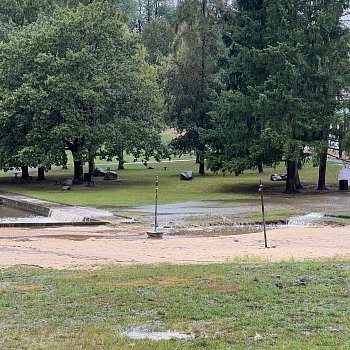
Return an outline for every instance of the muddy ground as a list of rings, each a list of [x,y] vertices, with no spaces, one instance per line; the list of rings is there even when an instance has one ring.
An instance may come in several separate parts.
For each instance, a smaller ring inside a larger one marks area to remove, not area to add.
[[[262,225],[240,226],[235,224],[248,214],[260,212],[260,202],[256,200],[240,202],[217,201],[207,202],[192,202],[158,206],[159,215],[158,222],[164,234],[162,239],[149,239],[146,232],[154,230],[153,206],[140,207],[128,210],[137,221],[120,219],[115,215],[108,226],[71,226],[27,228],[18,228],[0,227],[0,268],[23,265],[60,269],[69,268],[95,268],[106,264],[191,263],[202,263],[223,262],[238,258],[255,258],[274,261],[289,259],[350,259],[350,226],[337,226],[335,222],[325,225],[325,214],[350,212],[350,193],[346,192],[331,191],[323,194],[306,193],[296,196],[268,194],[265,199],[267,213],[277,210],[297,210],[304,214],[292,222],[297,223],[293,227],[279,226],[268,226],[267,232],[268,240],[268,248],[264,247]],[[119,211],[115,213],[122,216],[123,212]]]
[[[14,228],[0,228],[0,268],[18,265],[25,265],[56,269],[73,268],[95,268],[103,265],[116,263],[123,264],[174,263],[178,264],[223,262],[238,258],[255,258],[274,261],[290,259],[345,259],[350,258],[350,227],[300,227],[268,229],[268,249],[264,248],[263,232],[238,234],[229,226],[221,226],[201,228],[197,227],[182,229],[183,235],[178,235],[171,229],[167,229],[162,239],[153,239],[147,238],[146,227],[138,225],[120,225],[116,226],[38,228],[34,229]]]

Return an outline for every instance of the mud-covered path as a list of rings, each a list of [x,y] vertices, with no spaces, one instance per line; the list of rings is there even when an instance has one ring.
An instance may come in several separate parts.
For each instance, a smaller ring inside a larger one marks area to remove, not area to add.
[[[18,265],[29,265],[55,269],[74,268],[93,268],[108,264],[131,264],[174,263],[178,264],[223,262],[238,258],[257,258],[274,261],[289,259],[350,259],[350,227],[319,227],[274,229],[268,231],[269,248],[265,250],[262,232],[236,235],[230,235],[230,227],[224,226],[201,228],[201,234],[197,237],[194,228],[182,235],[165,234],[163,239],[149,239],[145,233],[147,228],[140,226],[121,225],[105,227],[64,227],[31,229],[15,228],[0,228],[0,268]],[[203,230],[207,230],[208,234],[203,234]]]

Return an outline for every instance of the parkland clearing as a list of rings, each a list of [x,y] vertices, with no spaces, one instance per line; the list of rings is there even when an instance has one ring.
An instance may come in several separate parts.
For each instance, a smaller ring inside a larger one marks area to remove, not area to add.
[[[350,115],[349,111],[350,63],[349,0],[232,0],[0,0],[0,350],[143,350],[350,349]]]

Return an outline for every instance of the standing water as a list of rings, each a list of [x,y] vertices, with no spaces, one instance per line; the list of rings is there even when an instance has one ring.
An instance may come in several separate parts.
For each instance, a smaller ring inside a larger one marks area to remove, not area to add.
[[[290,217],[288,221],[287,226],[298,227],[306,227],[310,226],[310,224],[314,223],[321,219],[323,216],[324,218],[324,214],[318,213],[311,213],[306,215],[296,216]]]
[[[132,339],[146,339],[158,341],[159,340],[182,339],[183,339],[187,340],[195,338],[193,334],[188,334],[171,331],[167,331],[159,332],[151,331],[142,327],[135,327],[133,328],[122,332],[123,335],[128,337]]]

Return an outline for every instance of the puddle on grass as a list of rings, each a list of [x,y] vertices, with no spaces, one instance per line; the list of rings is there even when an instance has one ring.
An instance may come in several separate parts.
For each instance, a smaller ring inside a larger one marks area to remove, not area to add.
[[[236,202],[216,201],[193,201],[189,202],[172,204],[163,204],[158,206],[158,212],[159,222],[160,222],[167,226],[172,222],[175,222],[177,226],[186,226],[191,223],[197,223],[199,222],[208,224],[216,222],[229,223],[234,222],[240,214],[257,211],[259,210],[259,203],[248,201],[243,205],[238,206]],[[131,213],[135,210],[137,212],[136,219],[141,222],[151,224],[153,221],[154,206],[148,205],[127,210]],[[141,216],[140,213],[144,213]]]
[[[218,236],[233,235],[237,236],[246,234],[255,233],[263,231],[263,226],[260,224],[234,224],[224,225],[211,225],[205,228],[198,225],[188,228],[179,228],[175,230],[168,233],[167,234],[168,237],[175,236],[198,237],[213,237]],[[321,213],[311,213],[306,215],[294,216],[289,218],[287,223],[283,223],[267,224],[267,229],[272,229],[288,227],[308,227],[312,224],[321,222],[325,215]]]
[[[311,213],[305,215],[290,217],[288,221],[287,226],[298,227],[308,227],[309,225],[318,221],[324,217],[324,214],[318,213]]]
[[[187,334],[178,332],[170,331],[159,332],[151,331],[149,329],[142,327],[135,327],[128,330],[123,331],[122,334],[132,339],[139,340],[146,339],[158,341],[163,340],[177,339],[186,340],[194,339],[194,335],[192,334]]]
[[[218,223],[230,225],[242,221],[249,213],[260,213],[261,206],[257,195],[256,199],[240,201],[231,200],[203,201],[196,201],[181,203],[161,205],[158,206],[158,220],[160,225],[171,226],[173,222],[178,227],[186,227],[191,224],[201,223],[203,225],[208,225]],[[303,216],[290,218],[289,225],[302,226],[307,226],[322,220],[322,213],[333,212],[331,213],[344,212],[344,208],[350,207],[350,192],[343,193],[343,192],[334,191],[327,193],[320,193],[312,187],[310,192],[306,186],[302,194],[295,196],[287,196],[281,193],[275,193],[274,191],[266,192],[265,208],[267,213],[272,213],[275,211],[293,211],[297,210],[306,213],[312,213],[305,217]],[[154,220],[154,206],[140,206],[128,210],[128,214],[135,212],[134,216],[139,222],[151,225]]]
[[[13,282],[1,281],[0,282],[0,288],[3,287],[7,287],[11,285],[12,283]]]

